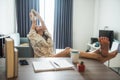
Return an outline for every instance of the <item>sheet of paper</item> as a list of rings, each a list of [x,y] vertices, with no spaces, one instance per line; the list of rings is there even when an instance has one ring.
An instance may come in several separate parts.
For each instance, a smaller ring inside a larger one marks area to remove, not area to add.
[[[53,67],[49,61],[36,61],[34,62],[33,63],[33,67],[35,72],[46,71],[54,70],[55,69],[54,65]]]
[[[112,44],[111,50],[109,51],[114,51],[118,49],[119,43],[120,42],[114,41]]]
[[[75,66],[71,63],[70,63],[66,60],[52,60],[51,62],[56,68],[57,69],[62,69],[60,70],[64,69],[62,70],[67,69],[72,69],[73,66]]]

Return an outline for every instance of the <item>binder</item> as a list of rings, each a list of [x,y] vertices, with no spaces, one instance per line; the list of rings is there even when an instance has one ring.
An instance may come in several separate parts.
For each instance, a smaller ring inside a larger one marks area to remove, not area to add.
[[[18,53],[17,49],[14,48],[14,40],[10,38],[5,38],[5,46],[6,60],[6,74],[7,78],[13,78],[18,76]]]

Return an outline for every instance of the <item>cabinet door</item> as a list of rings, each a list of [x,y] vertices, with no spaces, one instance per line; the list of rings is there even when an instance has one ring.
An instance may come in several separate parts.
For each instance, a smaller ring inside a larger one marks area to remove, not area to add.
[[[110,60],[110,64],[109,67],[120,67],[120,53],[118,53],[115,58],[114,58]]]

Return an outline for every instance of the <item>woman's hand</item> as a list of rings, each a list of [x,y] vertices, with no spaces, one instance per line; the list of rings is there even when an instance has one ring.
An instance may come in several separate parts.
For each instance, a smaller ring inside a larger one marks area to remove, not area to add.
[[[33,16],[37,16],[37,12],[33,9],[30,11],[35,15]]]
[[[34,15],[33,12],[30,12],[29,14],[31,22],[32,20],[32,24],[31,28],[34,29],[35,29],[36,25],[36,20]]]
[[[29,14],[30,18],[31,21],[35,23],[36,21],[35,17],[33,13],[34,12],[30,12]]]

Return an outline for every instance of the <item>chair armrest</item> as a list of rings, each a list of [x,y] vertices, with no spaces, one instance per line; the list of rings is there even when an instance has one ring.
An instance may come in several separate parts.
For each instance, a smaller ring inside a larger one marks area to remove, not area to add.
[[[31,57],[34,57],[34,53],[32,49],[28,46],[22,47],[24,46],[16,46],[16,47],[18,50],[18,57],[29,57],[27,58]]]

